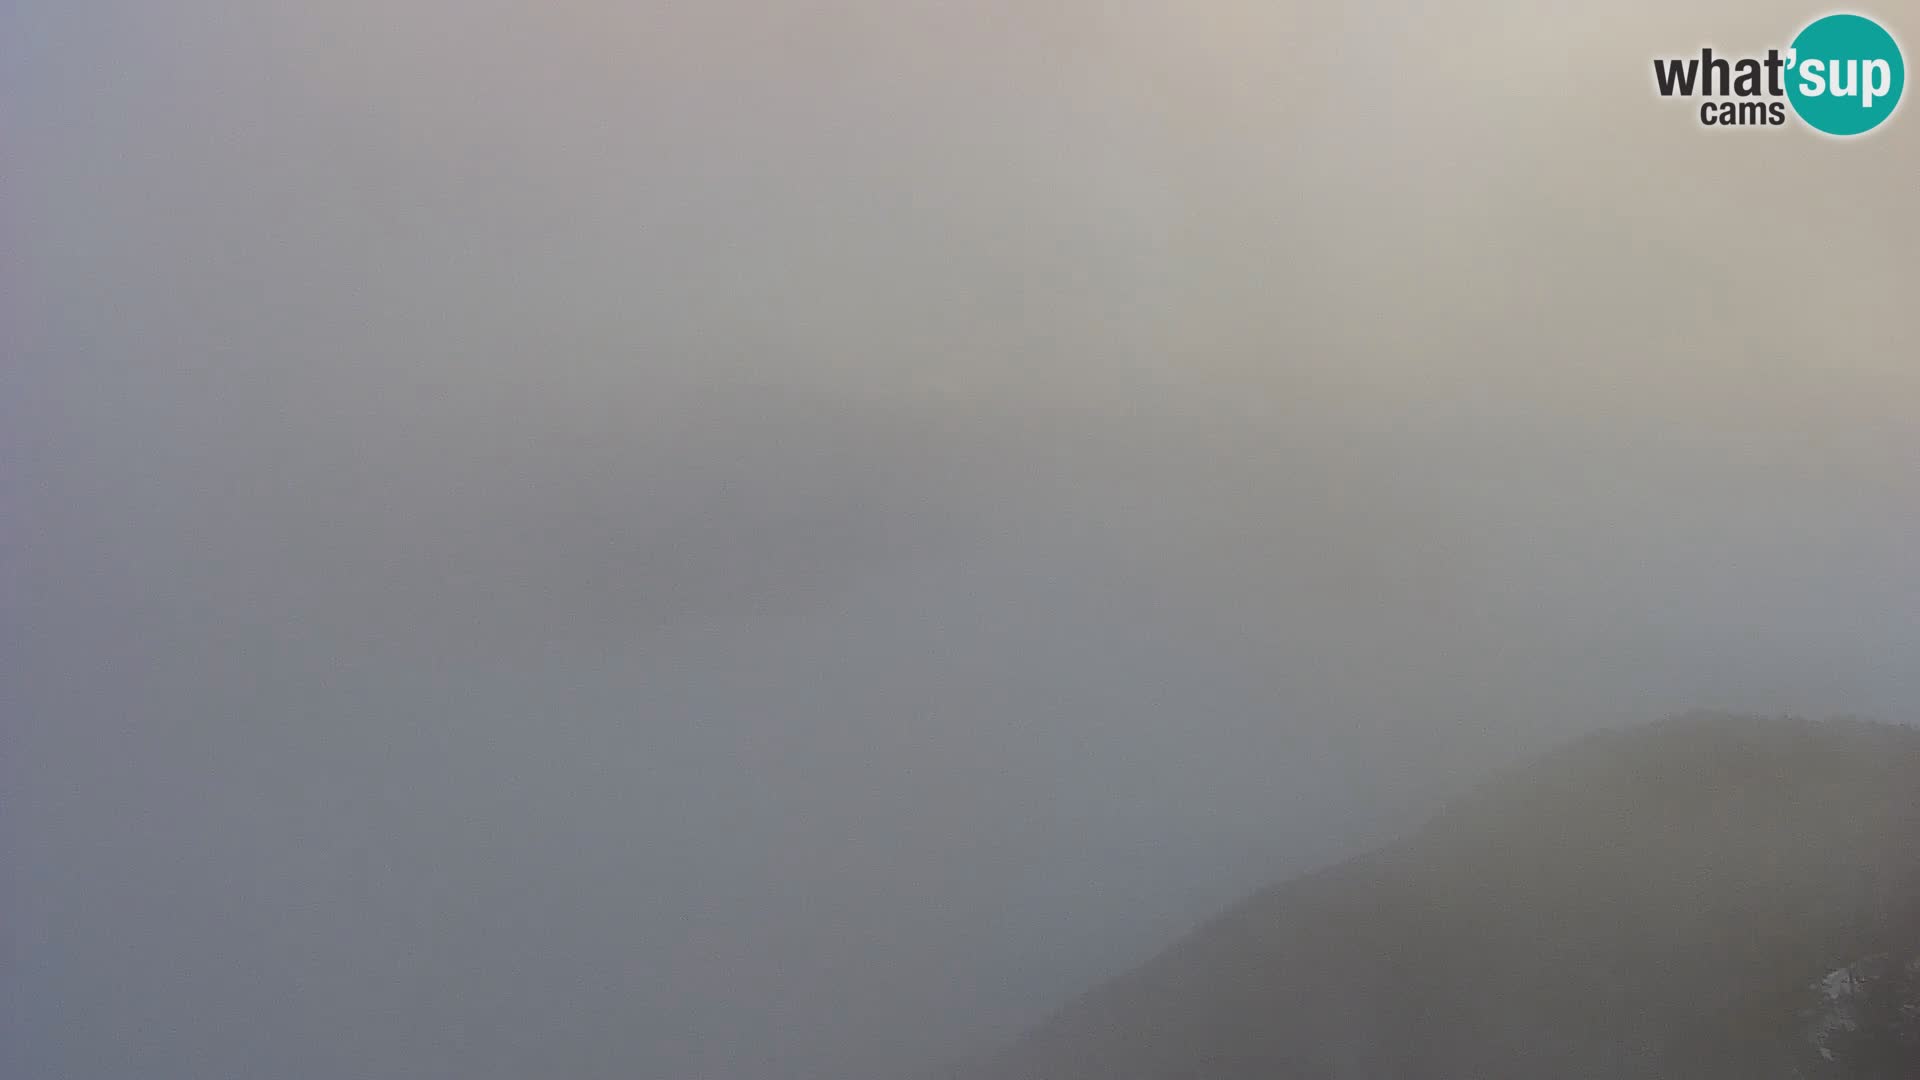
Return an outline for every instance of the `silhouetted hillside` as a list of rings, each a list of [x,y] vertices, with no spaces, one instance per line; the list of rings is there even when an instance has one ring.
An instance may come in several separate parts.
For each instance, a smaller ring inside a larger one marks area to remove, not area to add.
[[[1094,990],[984,1065],[962,1073],[970,1080],[1195,1080],[1362,1078],[1457,1080],[1630,1077],[1721,1078],[1920,1076],[1910,959],[1920,953],[1920,730],[1850,721],[1811,722],[1697,714],[1630,731],[1593,736],[1489,780],[1406,842],[1260,892],[1134,972]]]

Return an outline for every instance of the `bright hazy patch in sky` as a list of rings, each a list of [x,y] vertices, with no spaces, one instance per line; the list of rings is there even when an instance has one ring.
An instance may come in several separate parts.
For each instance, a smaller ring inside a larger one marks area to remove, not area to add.
[[[0,630],[9,941],[0,1073],[39,1077],[887,1076],[989,1043],[1258,883],[1380,835],[1487,765],[1582,729],[1697,706],[1911,716],[1920,695],[1920,314],[1919,116],[1851,144],[1796,131],[1710,132],[1651,88],[1653,56],[1780,46],[1814,11],[1787,3],[1581,8],[1539,0],[1409,16],[1385,5],[1166,4],[12,3],[0,8],[5,284],[0,313]]]

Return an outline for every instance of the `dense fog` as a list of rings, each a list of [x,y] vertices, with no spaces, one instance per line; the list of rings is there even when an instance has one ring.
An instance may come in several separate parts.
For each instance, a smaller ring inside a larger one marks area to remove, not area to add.
[[[1913,719],[1920,698],[1919,117],[1850,142],[1795,129],[1711,132],[1653,90],[1649,60],[1711,44],[1764,52],[1817,13],[1789,3],[1385,5],[929,2],[14,2],[0,4],[0,984],[0,1073],[35,1080],[618,1077],[863,1080],[902,1076],[997,1042],[1259,885],[1396,834],[1488,769],[1587,730],[1699,707]]]

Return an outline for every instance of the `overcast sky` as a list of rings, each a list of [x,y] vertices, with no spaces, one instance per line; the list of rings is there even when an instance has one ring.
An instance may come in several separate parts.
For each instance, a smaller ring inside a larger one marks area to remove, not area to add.
[[[0,995],[0,1073],[34,1080],[633,1077],[673,1080],[878,1080],[992,1043],[1256,885],[1387,835],[1488,765],[1583,730],[1701,706],[1913,719],[1920,704],[1920,119],[1910,101],[1882,132],[1846,143],[1798,129],[1712,132],[1651,89],[1652,56],[1782,46],[1815,11],[1789,2],[1581,6],[1517,0],[1401,15],[1399,5],[846,0],[677,3],[0,1]]]

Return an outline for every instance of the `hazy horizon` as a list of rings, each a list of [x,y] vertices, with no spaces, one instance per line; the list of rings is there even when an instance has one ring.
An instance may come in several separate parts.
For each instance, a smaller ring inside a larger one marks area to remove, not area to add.
[[[1699,708],[1920,717],[1919,113],[1846,143],[1800,131],[1710,132],[1652,90],[1649,59],[1714,45],[1764,51],[1819,12],[1789,3],[1631,4],[1584,14],[1540,0],[1410,16],[1386,5],[773,3],[0,3],[0,710],[0,871],[6,902],[0,1070],[17,1077],[890,1077],[994,1044],[1252,888],[1386,836],[1489,767],[1587,730]]]

